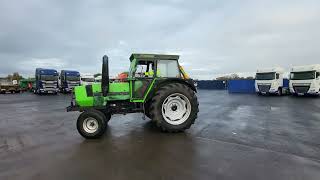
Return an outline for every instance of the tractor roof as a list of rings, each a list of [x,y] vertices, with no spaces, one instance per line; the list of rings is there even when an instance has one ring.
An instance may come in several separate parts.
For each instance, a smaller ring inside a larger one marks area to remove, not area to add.
[[[163,60],[177,60],[179,59],[179,55],[173,55],[157,54],[132,54],[130,57],[130,61],[134,60],[132,59],[145,60],[160,60],[158,59]]]

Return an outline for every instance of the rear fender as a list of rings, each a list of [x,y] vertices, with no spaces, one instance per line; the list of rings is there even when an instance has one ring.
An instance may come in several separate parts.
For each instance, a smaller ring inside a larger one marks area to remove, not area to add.
[[[176,83],[184,84],[185,85],[192,89],[193,91],[197,93],[197,90],[192,79],[188,79],[186,80],[178,78],[164,78],[166,79],[161,79],[156,81],[153,87],[151,87],[152,89],[149,94],[148,94],[146,99],[145,102],[149,101],[154,95],[157,90],[162,87],[169,84]]]

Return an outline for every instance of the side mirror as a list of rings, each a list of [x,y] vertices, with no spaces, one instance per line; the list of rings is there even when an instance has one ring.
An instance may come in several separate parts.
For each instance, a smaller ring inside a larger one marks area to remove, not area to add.
[[[108,60],[108,56],[106,55],[104,55],[102,61],[103,59],[102,68],[102,74],[101,87],[103,96],[107,96],[109,88],[109,75]]]
[[[316,78],[319,78],[320,76],[320,72],[316,72]]]
[[[276,79],[279,79],[279,75],[280,74],[276,73]]]

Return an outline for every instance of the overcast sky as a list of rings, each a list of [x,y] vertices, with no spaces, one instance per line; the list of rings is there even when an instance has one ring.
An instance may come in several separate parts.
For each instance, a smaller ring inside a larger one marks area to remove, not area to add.
[[[299,65],[320,63],[320,42],[320,1],[314,0],[297,1],[291,0],[253,0],[249,1],[241,0],[205,0],[201,1],[187,0],[147,0],[143,1],[125,0],[121,1],[93,0],[88,1],[72,0],[51,1],[43,0],[0,0],[0,76],[6,75],[13,72],[19,72],[24,75],[32,76],[36,67],[44,67],[60,69],[74,69],[84,73],[95,73],[101,71],[101,57],[106,53],[110,58],[110,66],[111,74],[127,70],[129,66],[129,57],[132,52],[141,53],[171,53],[181,55],[180,61],[191,76],[200,79],[211,79],[221,74],[232,73],[249,74],[258,68],[280,66],[287,69],[293,65]]]

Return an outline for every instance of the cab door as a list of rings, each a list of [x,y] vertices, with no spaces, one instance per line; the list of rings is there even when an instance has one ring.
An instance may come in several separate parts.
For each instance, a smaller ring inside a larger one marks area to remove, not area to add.
[[[137,66],[136,64],[135,72],[132,73],[132,77],[130,81],[131,95],[131,100],[135,102],[143,102],[146,95],[154,79],[154,72],[155,68],[154,63],[153,61],[137,61]]]

